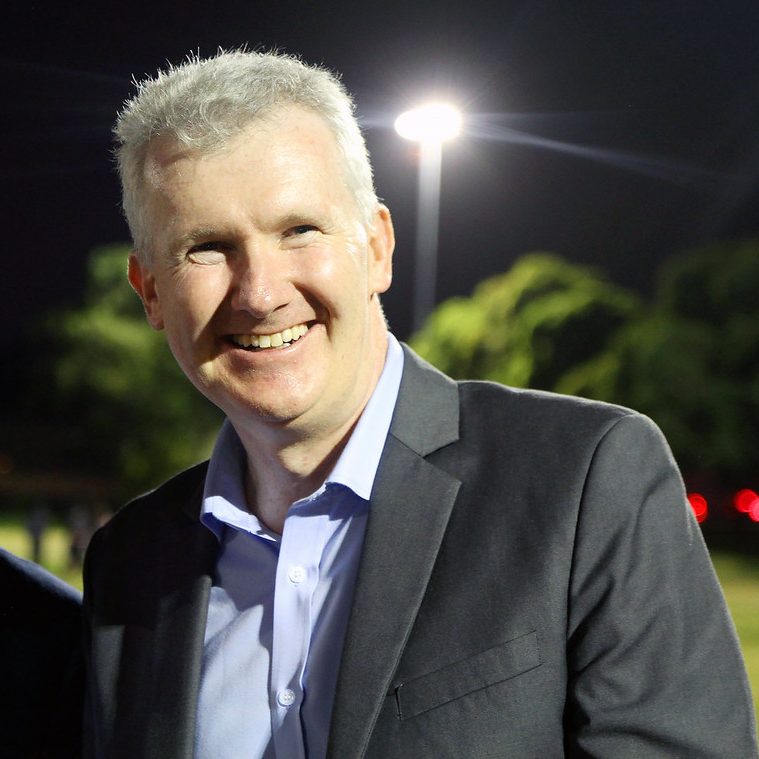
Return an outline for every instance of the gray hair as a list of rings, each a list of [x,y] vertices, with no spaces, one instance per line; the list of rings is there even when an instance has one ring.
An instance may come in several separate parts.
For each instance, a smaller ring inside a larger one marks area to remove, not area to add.
[[[137,93],[120,111],[114,129],[117,164],[122,186],[123,208],[135,245],[141,256],[149,257],[150,245],[146,215],[141,196],[145,158],[150,141],[159,136],[169,136],[191,149],[203,153],[212,152],[246,128],[250,123],[278,106],[292,104],[310,109],[323,119],[332,132],[345,162],[346,184],[353,194],[364,223],[370,224],[377,205],[368,151],[354,114],[353,101],[336,75],[321,67],[308,65],[290,55],[239,50],[219,53],[207,59],[191,56],[184,62],[137,83]]]

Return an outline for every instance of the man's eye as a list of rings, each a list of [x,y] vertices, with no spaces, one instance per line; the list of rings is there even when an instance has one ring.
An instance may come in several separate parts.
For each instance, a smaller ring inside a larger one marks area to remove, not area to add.
[[[320,230],[316,225],[303,223],[291,226],[285,230],[282,236],[282,243],[286,248],[295,249],[306,248],[316,241],[317,236]]]
[[[308,224],[295,225],[297,226],[292,227],[287,231],[286,236],[294,237],[304,235],[312,232],[316,232],[318,228],[314,225]]]
[[[187,253],[187,258],[196,263],[211,264],[220,262],[224,260],[226,256],[225,251],[225,246],[217,242],[208,242],[193,246]]]

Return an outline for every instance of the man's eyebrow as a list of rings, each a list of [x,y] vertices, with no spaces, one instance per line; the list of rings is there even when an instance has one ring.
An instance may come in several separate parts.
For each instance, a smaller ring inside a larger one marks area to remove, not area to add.
[[[310,221],[314,221],[318,218],[318,214],[311,210],[302,209],[304,210],[284,211],[280,214],[273,215],[270,221],[272,228],[285,228],[300,224]]]
[[[272,228],[284,230],[300,225],[309,224],[323,228],[330,228],[334,223],[333,218],[329,213],[322,209],[313,208],[307,209],[305,208],[299,211],[286,212],[281,215],[276,217],[273,221]]]
[[[212,227],[198,227],[182,235],[174,241],[172,247],[177,248],[182,247],[196,243],[201,240],[207,240],[211,238],[215,238],[220,236],[219,229]]]

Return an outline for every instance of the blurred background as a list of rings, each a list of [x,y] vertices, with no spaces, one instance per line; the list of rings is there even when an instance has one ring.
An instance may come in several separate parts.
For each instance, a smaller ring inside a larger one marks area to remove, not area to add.
[[[159,335],[150,331],[124,277],[128,238],[110,153],[112,119],[138,78],[192,53],[213,54],[218,47],[277,48],[338,71],[353,94],[375,168],[377,190],[393,212],[398,239],[393,289],[382,299],[392,330],[449,374],[572,393],[631,406],[653,417],[670,441],[737,624],[755,690],[759,689],[759,93],[759,5],[753,0],[608,3],[588,0],[435,2],[226,2],[216,7],[191,0],[114,6],[44,2],[9,3],[0,62],[0,168],[4,249],[0,276],[3,362],[0,424],[0,546],[45,565],[79,587],[81,559],[91,532],[125,501],[207,455],[221,418],[182,378]],[[443,148],[434,307],[419,330],[412,325],[419,147],[400,138],[391,127],[401,110],[438,98],[453,102],[463,111],[463,132]]]

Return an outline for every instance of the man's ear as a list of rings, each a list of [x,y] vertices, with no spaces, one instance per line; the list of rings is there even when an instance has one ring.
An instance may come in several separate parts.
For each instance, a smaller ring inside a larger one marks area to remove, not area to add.
[[[392,258],[395,245],[395,238],[393,225],[389,209],[381,203],[375,213],[372,226],[369,231],[370,258],[369,263],[369,279],[371,294],[384,293],[390,287],[392,280]]]
[[[129,258],[128,267],[128,278],[131,285],[142,301],[149,324],[156,330],[161,330],[164,326],[161,305],[156,286],[155,278],[148,266],[140,261],[136,254],[132,253]]]

